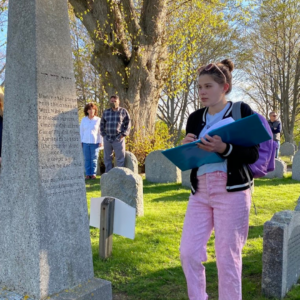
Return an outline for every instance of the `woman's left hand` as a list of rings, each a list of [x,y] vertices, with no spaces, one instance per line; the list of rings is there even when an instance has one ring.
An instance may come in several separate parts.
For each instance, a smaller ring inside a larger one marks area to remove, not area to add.
[[[223,142],[220,136],[214,135],[216,136],[210,137],[209,135],[205,135],[205,138],[202,137],[200,138],[202,143],[197,143],[198,148],[202,149],[206,151],[211,152],[224,153],[224,150],[225,152],[227,146],[226,143]]]

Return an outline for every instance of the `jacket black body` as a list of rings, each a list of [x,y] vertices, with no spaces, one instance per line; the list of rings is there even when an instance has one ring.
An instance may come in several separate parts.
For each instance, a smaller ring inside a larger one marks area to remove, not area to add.
[[[253,183],[253,175],[248,165],[253,163],[259,158],[259,144],[251,147],[244,147],[231,144],[227,144],[225,152],[221,154],[219,154],[222,158],[227,159],[227,181],[226,188],[228,192],[241,191],[249,188]],[[206,116],[209,108],[202,108],[192,113],[188,119],[186,129],[186,134],[191,133],[198,137],[206,123]],[[193,168],[190,176],[192,193],[195,194],[198,185],[197,172],[198,168]],[[241,114],[242,118],[252,115],[254,113],[248,104],[242,102],[241,107]],[[232,117],[231,110],[232,112],[232,102],[229,102],[230,106],[223,116],[223,120],[225,118]],[[247,169],[251,180],[250,184],[244,169],[245,165]]]

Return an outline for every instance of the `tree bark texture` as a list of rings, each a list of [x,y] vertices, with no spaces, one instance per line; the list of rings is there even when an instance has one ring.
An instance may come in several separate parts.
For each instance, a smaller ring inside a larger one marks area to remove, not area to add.
[[[137,8],[132,0],[69,0],[77,17],[81,19],[94,42],[94,52],[91,62],[101,76],[104,88],[108,95],[119,94],[121,105],[129,111],[132,120],[133,132],[142,130],[142,134],[153,132],[160,93],[163,87],[165,79],[165,64],[167,51],[165,34],[166,14],[166,0],[147,0],[141,1],[141,8]]]

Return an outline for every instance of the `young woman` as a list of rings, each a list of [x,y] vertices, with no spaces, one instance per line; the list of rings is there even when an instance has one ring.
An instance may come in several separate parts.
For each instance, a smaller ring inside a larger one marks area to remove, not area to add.
[[[80,130],[81,140],[82,144],[85,163],[85,167],[86,179],[96,179],[97,163],[98,159],[99,149],[102,145],[102,137],[100,134],[100,123],[101,119],[96,116],[98,111],[97,107],[94,103],[89,103],[85,105],[84,112],[85,116],[82,120],[80,126]]]
[[[252,174],[248,165],[254,163],[258,158],[259,145],[251,147],[244,147],[224,143],[219,136],[203,136],[203,132],[220,120],[231,116],[232,104],[225,96],[232,90],[232,77],[233,63],[226,59],[220,63],[210,64],[199,69],[198,83],[199,95],[202,103],[205,107],[196,111],[189,116],[186,129],[186,136],[183,140],[183,144],[194,141],[200,138],[202,143],[197,144],[199,148],[210,152],[215,152],[225,159],[224,162],[208,164],[192,170],[191,175],[191,193],[185,218],[180,249],[182,266],[187,281],[189,300],[207,300],[206,287],[205,269],[201,262],[207,261],[206,246],[213,229],[215,233],[215,246],[218,274],[219,300],[242,300],[241,285],[242,259],[241,252],[247,238],[251,196],[250,187],[253,183]],[[241,107],[242,118],[254,113],[247,104],[243,103]],[[250,183],[243,168],[245,164],[251,177]]]

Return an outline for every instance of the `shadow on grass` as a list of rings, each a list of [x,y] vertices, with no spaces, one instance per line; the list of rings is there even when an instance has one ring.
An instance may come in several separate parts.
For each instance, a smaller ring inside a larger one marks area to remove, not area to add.
[[[291,179],[290,177],[286,178],[277,178],[269,179],[265,178],[255,179],[255,186],[276,186],[284,184],[299,184],[299,181]]]
[[[157,190],[160,189],[165,191],[166,189],[169,190],[179,190],[183,188],[185,188],[180,184],[182,183],[156,183],[148,182],[147,180],[143,180],[143,183],[144,193],[151,193],[151,191],[154,187],[156,191]]]
[[[249,239],[253,239],[258,238],[263,236],[263,225],[259,225],[255,226],[249,226],[248,240]]]
[[[129,240],[121,237],[114,240],[114,244],[112,256],[104,261],[98,258],[98,243],[92,243],[95,276],[112,282],[114,294],[119,294],[126,295],[126,299],[131,300],[154,300],[158,299],[173,300],[188,300],[187,294],[185,277],[180,264],[179,255],[179,251],[171,254],[168,251],[168,247],[164,247],[163,237],[151,234],[137,234],[135,240]],[[243,289],[243,300],[267,300],[261,294],[262,252],[260,249],[253,248],[250,253],[243,257],[242,285]],[[206,271],[207,291],[210,300],[218,300],[218,279],[216,263],[215,261],[204,262]],[[297,292],[299,292],[300,288],[296,286],[285,299],[299,300]],[[262,226],[254,226],[250,230],[249,237],[254,237],[262,230]],[[97,230],[92,230],[91,237],[98,238]],[[164,236],[171,234],[167,231]]]
[[[122,294],[126,295],[128,300],[155,300],[159,299],[172,300],[188,300],[185,277],[181,266],[171,267],[163,267],[159,270],[154,272],[148,271],[139,271],[137,266],[132,262],[126,266],[126,262],[117,267],[113,266],[114,261],[118,257],[113,257],[105,261],[101,261],[94,255],[94,261],[97,261],[95,269],[95,276],[103,279],[110,280],[113,286],[113,294]],[[243,300],[266,300],[267,298],[261,296],[261,252],[254,252],[253,254],[243,258],[243,273],[242,278],[243,292]],[[216,261],[204,263],[206,271],[206,277],[207,291],[210,300],[218,300],[218,277]],[[298,298],[287,298],[296,300]]]
[[[187,192],[185,193],[178,193],[175,195],[166,196],[162,197],[158,197],[154,199],[150,200],[153,202],[158,202],[175,201],[180,201],[187,202],[189,198],[189,193]]]

